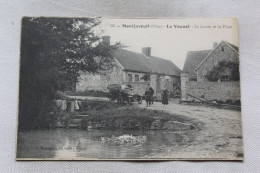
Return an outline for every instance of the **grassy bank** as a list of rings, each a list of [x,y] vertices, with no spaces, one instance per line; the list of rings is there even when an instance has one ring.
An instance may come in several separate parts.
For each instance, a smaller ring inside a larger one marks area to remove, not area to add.
[[[126,105],[116,103],[112,102],[104,101],[97,101],[85,100],[81,102],[81,112],[79,113],[84,114],[85,114],[85,111],[96,111],[107,110],[121,108],[125,107]]]
[[[66,127],[76,125],[80,128],[87,129],[93,128],[94,129],[102,129],[111,130],[115,129],[126,130],[146,130],[151,129],[155,130],[164,129],[172,129],[178,126],[183,126],[179,129],[188,129],[194,128],[199,129],[202,127],[202,124],[193,119],[171,113],[163,112],[165,111],[152,110],[145,108],[141,108],[133,106],[124,105],[106,101],[93,101],[87,100],[81,102],[80,110],[72,113],[68,111],[64,111],[56,110],[52,112],[52,119],[49,120],[49,127],[55,127],[55,123],[56,124],[61,127]]]
[[[192,124],[195,128],[195,125],[198,129],[201,125],[193,120],[185,117],[173,114],[168,113],[163,111],[151,110],[144,108],[140,108],[132,106],[124,106],[113,103],[101,101],[94,102],[90,101],[85,111],[79,112],[78,115],[88,115],[83,118],[82,125],[83,128],[90,128],[88,127],[99,129],[120,129],[124,130],[129,129],[127,130],[133,129],[137,130],[144,129],[159,129],[163,128],[164,123],[168,121],[175,121],[183,123],[187,123]]]

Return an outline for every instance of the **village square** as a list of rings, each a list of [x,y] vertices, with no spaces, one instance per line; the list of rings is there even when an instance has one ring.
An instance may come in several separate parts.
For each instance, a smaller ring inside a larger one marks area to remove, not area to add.
[[[224,40],[217,42],[210,42],[212,49],[202,50],[192,50],[185,53],[183,69],[179,68],[173,61],[152,55],[154,48],[146,46],[140,47],[140,51],[133,51],[123,47],[119,44],[111,43],[111,36],[104,35],[95,40],[92,35],[88,39],[93,41],[92,45],[98,41],[100,45],[87,50],[79,48],[85,46],[85,40],[79,35],[83,27],[79,24],[93,22],[93,26],[98,25],[93,21],[79,19],[78,23],[74,21],[66,21],[67,25],[71,24],[72,28],[79,31],[78,40],[68,48],[64,48],[60,53],[53,50],[45,56],[68,56],[64,61],[57,60],[48,62],[44,60],[45,53],[29,52],[26,46],[26,40],[33,46],[37,45],[26,39],[22,48],[22,58],[30,54],[39,56],[42,64],[49,64],[44,67],[40,65],[38,69],[27,71],[25,67],[32,67],[26,58],[22,59],[20,93],[24,91],[20,96],[20,106],[17,151],[17,159],[45,158],[57,160],[116,159],[135,159],[139,160],[154,159],[216,159],[239,160],[243,159],[241,120],[239,60],[239,47]],[[25,26],[45,21],[25,20]],[[63,64],[59,70],[52,67],[52,63]],[[63,25],[54,20],[58,25],[50,27],[54,30]],[[46,87],[38,87],[34,80],[42,83]],[[29,82],[33,89],[25,88]],[[32,74],[39,69],[39,76]],[[45,82],[41,81],[41,77],[46,79]],[[77,58],[83,54],[83,59]],[[48,21],[45,26],[49,27]],[[40,45],[37,50],[41,51]],[[47,71],[53,74],[46,74]]]

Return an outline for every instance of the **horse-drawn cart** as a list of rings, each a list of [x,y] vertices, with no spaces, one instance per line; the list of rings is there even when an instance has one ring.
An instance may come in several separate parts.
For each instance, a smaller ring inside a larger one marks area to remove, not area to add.
[[[137,101],[140,105],[142,102],[142,96],[133,92],[132,88],[126,85],[116,84],[112,84],[108,85],[109,94],[108,97],[111,101],[117,101],[119,103],[126,103],[130,105],[131,103]]]

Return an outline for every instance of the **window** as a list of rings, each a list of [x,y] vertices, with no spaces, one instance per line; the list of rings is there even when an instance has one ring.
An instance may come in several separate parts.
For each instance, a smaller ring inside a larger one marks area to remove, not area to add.
[[[221,47],[221,51],[223,52],[224,51],[224,47]]]
[[[132,82],[132,74],[128,74],[128,81],[131,82]]]
[[[139,75],[135,75],[135,82],[139,82]]]

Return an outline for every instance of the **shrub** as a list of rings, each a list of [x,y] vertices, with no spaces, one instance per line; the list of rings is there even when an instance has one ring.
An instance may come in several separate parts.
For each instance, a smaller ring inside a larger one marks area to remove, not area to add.
[[[222,70],[223,72],[226,68],[231,69],[231,73],[229,77],[229,80],[232,81],[238,81],[240,80],[239,69],[239,64],[238,62],[224,61],[220,61],[217,65],[212,68],[212,70],[208,71],[206,75],[204,76],[210,81],[218,81],[219,78],[222,77]]]

